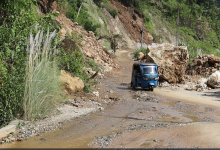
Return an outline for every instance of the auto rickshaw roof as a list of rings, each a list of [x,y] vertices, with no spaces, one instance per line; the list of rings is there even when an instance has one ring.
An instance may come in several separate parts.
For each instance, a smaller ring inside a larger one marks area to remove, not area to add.
[[[134,63],[133,66],[158,66],[154,63]]]

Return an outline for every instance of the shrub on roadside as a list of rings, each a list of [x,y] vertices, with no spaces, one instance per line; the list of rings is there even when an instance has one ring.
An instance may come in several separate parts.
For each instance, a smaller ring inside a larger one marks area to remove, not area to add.
[[[72,76],[77,77],[78,77],[84,81],[85,86],[83,91],[87,93],[91,92],[91,89],[92,85],[96,84],[96,79],[90,79],[90,75],[83,69],[84,67],[91,68],[92,68],[93,71],[97,71],[100,70],[101,66],[97,65],[94,60],[88,58],[84,58],[84,57],[81,51],[79,50],[72,51],[71,53],[67,52],[66,52],[63,48],[59,54],[59,68],[67,71],[71,73]]]

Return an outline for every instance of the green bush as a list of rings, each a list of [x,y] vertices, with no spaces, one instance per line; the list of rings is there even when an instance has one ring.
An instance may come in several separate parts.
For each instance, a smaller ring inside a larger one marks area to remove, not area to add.
[[[99,71],[101,67],[102,66],[97,65],[94,61],[94,60],[88,58],[84,58],[84,57],[81,51],[80,50],[76,50],[70,53],[66,52],[63,48],[59,54],[59,68],[67,71],[70,72],[72,76],[77,77],[78,77],[83,80],[85,85],[84,90],[84,92],[91,92],[91,86],[95,84],[96,82],[96,80],[94,79],[90,80],[90,75],[85,71],[87,70],[83,69],[84,67],[91,68],[92,68],[93,71]]]
[[[39,26],[40,25],[44,26],[44,29],[50,28],[50,30],[54,30],[55,28],[59,28],[59,26],[55,27],[51,25],[53,18],[53,14],[41,18],[38,17],[36,11],[36,0],[21,0],[17,1],[9,0],[3,0],[0,4],[4,16],[0,20],[0,44],[0,50],[1,48],[0,57],[0,75],[1,73],[0,82],[0,127],[4,126],[9,122],[16,117],[19,118],[24,114],[23,105],[24,94],[25,80],[25,68],[27,59],[27,55],[26,51],[27,45],[26,41],[29,34],[30,34],[31,29],[33,34],[36,34]]]
[[[102,7],[101,3],[108,3],[108,0],[93,0],[93,1],[97,6]]]
[[[97,35],[97,33],[96,29],[101,27],[101,25],[99,24],[93,25],[93,22],[89,20],[85,23],[84,28],[86,28],[84,29],[88,31],[92,31],[96,34],[94,35]]]
[[[110,9],[108,10],[112,17],[115,18],[118,14],[116,9]]]
[[[93,31],[96,35],[96,30],[101,27],[100,26],[99,24],[94,24],[92,19],[91,21],[89,14],[88,13],[88,11],[84,5],[82,5],[80,12],[78,16],[78,17],[77,19],[77,14],[80,7],[83,1],[84,0],[70,0],[68,1],[69,3],[69,9],[68,7],[69,11],[66,14],[68,18],[72,20],[73,22],[77,22],[84,27],[84,29],[88,31]],[[85,4],[85,1],[84,2]]]
[[[59,68],[67,71],[71,73],[72,75],[73,76],[78,77],[83,80],[85,80],[89,78],[89,76],[84,69],[82,69],[84,66],[84,60],[83,55],[80,50],[76,50],[70,53],[67,53],[63,48],[59,54]]]
[[[88,68],[92,68],[93,71],[100,71],[101,67],[101,66],[97,64],[94,60],[89,58],[85,58],[85,66]]]

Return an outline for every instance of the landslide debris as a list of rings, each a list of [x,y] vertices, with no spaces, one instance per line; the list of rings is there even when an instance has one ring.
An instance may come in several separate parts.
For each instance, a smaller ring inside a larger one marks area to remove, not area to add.
[[[60,41],[63,41],[64,45],[66,44],[68,45],[63,47],[63,48],[70,47],[74,47],[78,50],[82,50],[81,51],[85,56],[94,60],[95,60],[95,62],[104,66],[104,70],[102,71],[111,71],[113,67],[114,68],[117,68],[117,65],[113,60],[105,47],[98,41],[93,32],[90,31],[88,32],[81,26],[76,22],[73,22],[65,16],[65,14],[61,11],[59,9],[58,5],[56,1],[52,1],[42,0],[39,2],[41,10],[38,12],[44,14],[46,10],[46,12],[54,12],[58,11],[60,12],[58,16],[55,18],[56,25],[61,25],[61,29],[57,32],[60,34]],[[69,48],[64,50],[69,51]],[[70,39],[71,40],[73,41],[71,43]]]
[[[61,39],[61,40],[65,40],[65,38],[67,35],[71,35],[74,37],[70,40],[76,41],[72,43],[75,43],[80,42],[80,49],[85,56],[94,60],[95,60],[95,62],[104,66],[104,70],[102,71],[111,71],[113,67],[114,68],[117,68],[118,65],[114,62],[107,50],[96,38],[93,32],[91,31],[88,32],[81,27],[77,22],[73,22],[69,19],[63,14],[60,14],[56,19],[62,26],[61,30],[59,31]]]
[[[189,54],[186,46],[175,46],[171,44],[165,43],[161,44],[153,43],[150,45],[148,45],[148,54],[144,56],[141,60],[141,62],[148,62],[155,63],[158,65],[158,69],[160,81],[166,81],[170,83],[184,83],[185,79],[184,77],[186,69],[187,69],[187,65],[189,61]]]
[[[220,69],[220,58],[216,56],[212,55],[203,54],[203,55],[200,56],[200,55],[193,59],[192,62],[195,64],[190,64],[187,69],[186,72],[186,74],[191,75],[201,75],[199,76],[203,77],[207,78],[208,77],[213,73]]]
[[[188,65],[186,72],[187,75],[195,76],[199,76],[201,79],[199,80],[203,79],[203,81],[202,85],[205,85],[211,88],[219,88],[220,86],[220,71],[219,73],[220,67],[220,58],[216,56],[212,55],[204,54],[202,55],[200,55],[193,59],[192,60],[193,64]]]

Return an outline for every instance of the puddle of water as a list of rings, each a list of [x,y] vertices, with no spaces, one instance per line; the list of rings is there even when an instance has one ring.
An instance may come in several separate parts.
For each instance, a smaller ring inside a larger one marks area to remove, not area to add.
[[[160,146],[163,141],[164,143],[164,140],[160,140],[152,139],[152,141],[150,140],[148,140],[144,143],[139,146],[142,148],[161,148],[161,146]]]
[[[158,119],[159,121],[163,121],[177,123],[183,123],[188,122],[190,121],[185,121],[185,122],[180,119],[182,118],[175,117],[171,117],[171,115],[167,115]],[[202,120],[195,116],[187,115],[182,115],[182,116],[187,118],[191,120],[190,122],[204,122]]]
[[[204,122],[202,120],[195,116],[185,115],[182,116],[188,118],[192,120],[191,122]]]
[[[178,101],[167,101],[169,102],[165,102],[161,104],[170,105],[176,105],[174,104],[178,103]]]
[[[169,118],[163,117],[157,120],[162,121],[169,122],[180,123],[184,123],[179,120],[181,119],[176,117],[174,118]]]
[[[149,141],[146,142],[140,145],[141,148],[150,148],[151,142]]]

